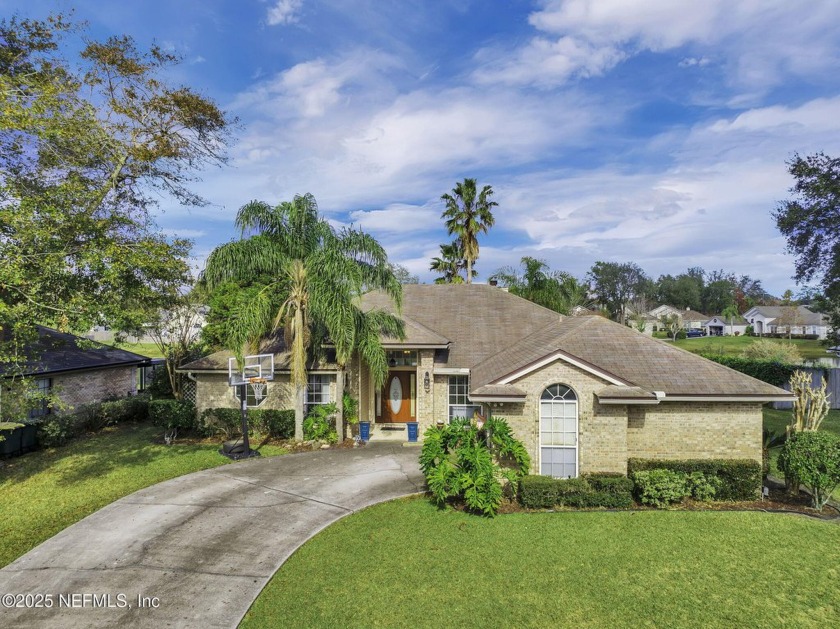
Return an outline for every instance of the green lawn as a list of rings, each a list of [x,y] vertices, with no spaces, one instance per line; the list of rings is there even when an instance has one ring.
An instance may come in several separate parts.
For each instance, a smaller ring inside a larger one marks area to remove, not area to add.
[[[219,443],[184,444],[169,446],[156,443],[160,436],[160,429],[144,424],[128,424],[106,430],[89,438],[75,441],[64,447],[40,451],[5,461],[0,469],[0,567],[4,566],[45,540],[91,513],[121,497],[158,482],[196,471],[230,463],[227,459],[218,454]],[[270,444],[261,449],[263,456],[282,454],[286,450]]]
[[[162,358],[164,357],[157,345],[154,343],[147,343],[141,342],[135,343],[124,342],[120,343],[115,343],[114,346],[144,356],[152,358]]]
[[[840,525],[793,516],[752,512],[572,512],[506,515],[490,519],[437,509],[424,499],[408,499],[379,505],[345,518],[317,535],[283,565],[249,611],[241,627],[557,627],[827,627],[840,625]]]
[[[744,349],[760,338],[759,337],[739,336],[723,336],[719,337],[711,337],[689,338],[675,341],[671,341],[675,346],[696,353],[719,353],[731,355],[741,355]],[[820,340],[784,339],[766,339],[778,342],[790,343],[795,344],[804,359],[826,358],[831,356],[826,350],[825,346],[820,344]]]

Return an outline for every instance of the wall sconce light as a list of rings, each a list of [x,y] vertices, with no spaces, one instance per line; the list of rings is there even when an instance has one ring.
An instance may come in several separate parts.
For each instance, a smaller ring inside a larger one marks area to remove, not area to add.
[[[428,393],[430,390],[431,383],[430,382],[430,375],[428,371],[426,371],[424,377],[423,384],[425,392]]]

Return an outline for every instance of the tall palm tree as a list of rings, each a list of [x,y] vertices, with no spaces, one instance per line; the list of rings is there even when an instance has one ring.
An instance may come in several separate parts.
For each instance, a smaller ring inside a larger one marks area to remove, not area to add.
[[[478,193],[476,179],[466,178],[461,182],[457,183],[450,194],[443,194],[441,198],[445,203],[446,207],[441,217],[446,219],[446,225],[449,235],[456,235],[461,242],[463,247],[463,256],[466,263],[466,283],[470,284],[473,276],[472,268],[474,261],[479,257],[479,246],[477,238],[479,233],[487,233],[488,229],[494,225],[494,218],[491,209],[499,204],[489,199],[494,193],[490,185],[485,185]]]
[[[724,317],[728,318],[730,330],[729,334],[732,335],[733,333],[733,321],[735,317],[739,317],[740,314],[737,308],[734,304],[731,304],[725,308],[721,314]]]
[[[302,439],[303,409],[307,379],[306,365],[320,353],[323,342],[329,340],[335,348],[337,362],[342,370],[355,350],[368,366],[375,386],[383,386],[389,370],[379,335],[404,336],[403,322],[396,316],[380,310],[362,311],[359,300],[364,291],[379,289],[386,291],[400,310],[402,291],[381,245],[368,234],[349,228],[337,231],[319,215],[316,201],[310,193],[273,207],[264,202],[252,201],[237,211],[236,223],[242,238],[216,248],[209,256],[203,278],[209,289],[227,281],[241,281],[263,274],[276,278],[234,315],[238,321],[226,344],[239,355],[261,338],[282,328],[290,360],[291,380],[296,389],[295,436]]]

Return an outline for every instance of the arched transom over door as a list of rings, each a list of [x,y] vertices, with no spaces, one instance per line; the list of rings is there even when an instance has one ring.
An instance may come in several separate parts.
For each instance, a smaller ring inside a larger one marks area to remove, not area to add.
[[[572,478],[578,475],[578,400],[573,390],[563,384],[555,384],[546,388],[541,395],[540,406],[540,474],[560,478]]]

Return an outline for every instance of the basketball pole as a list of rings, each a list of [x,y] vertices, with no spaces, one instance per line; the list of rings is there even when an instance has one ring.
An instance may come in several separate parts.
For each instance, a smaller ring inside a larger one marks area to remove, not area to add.
[[[240,393],[241,405],[241,426],[243,438],[243,458],[249,457],[251,452],[249,443],[247,414],[247,391],[248,383],[246,382],[241,385]]]

